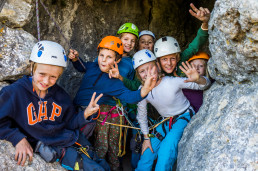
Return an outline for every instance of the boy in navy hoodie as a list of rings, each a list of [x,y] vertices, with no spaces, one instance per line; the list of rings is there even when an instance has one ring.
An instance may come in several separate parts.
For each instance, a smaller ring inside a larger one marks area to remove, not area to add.
[[[33,157],[33,149],[37,152],[48,162],[53,162],[59,159],[62,166],[69,170],[74,170],[76,165],[76,161],[80,162],[83,170],[111,170],[104,160],[98,158],[93,151],[84,149],[79,145],[91,147],[86,138],[79,137],[79,133],[78,128],[88,123],[92,119],[92,115],[100,108],[97,103],[103,94],[101,94],[95,99],[96,92],[94,93],[88,106],[85,110],[77,114],[75,110],[68,94],[60,87],[55,83],[67,65],[67,58],[64,50],[62,46],[54,42],[48,41],[39,41],[33,48],[30,59],[32,62],[31,68],[32,72],[32,76],[25,76],[9,86],[3,88],[0,93],[0,139],[4,139],[11,142],[16,149],[15,160],[18,160],[18,165],[24,165],[28,154],[30,162]],[[80,152],[86,154],[81,156]]]

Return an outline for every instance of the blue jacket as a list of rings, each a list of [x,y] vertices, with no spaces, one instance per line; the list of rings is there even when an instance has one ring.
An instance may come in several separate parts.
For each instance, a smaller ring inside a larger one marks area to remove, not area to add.
[[[140,95],[140,90],[134,91],[132,91],[128,89],[124,86],[123,82],[118,79],[112,78],[110,79],[108,74],[101,71],[97,62],[83,62],[86,69],[86,72],[85,70],[81,65],[79,61],[75,61],[77,62],[73,62],[74,67],[79,71],[81,72],[85,72],[84,76],[81,82],[81,85],[78,91],[74,100],[74,103],[79,106],[87,106],[89,103],[91,99],[93,93],[96,92],[97,96],[102,93],[103,93],[103,97],[99,100],[98,104],[107,104],[112,106],[116,106],[115,100],[112,98],[115,97],[126,103],[136,103],[142,100],[141,93]]]
[[[84,117],[83,112],[76,114],[75,109],[69,96],[63,89],[56,84],[49,89],[47,94],[40,105],[40,100],[37,94],[33,91],[32,82],[28,76],[25,76],[9,86],[3,88],[0,92],[0,139],[4,139],[11,142],[15,146],[19,141],[25,137],[33,145],[39,140],[48,145],[66,147],[71,146],[78,138],[79,133],[77,128],[84,126],[88,122]]]

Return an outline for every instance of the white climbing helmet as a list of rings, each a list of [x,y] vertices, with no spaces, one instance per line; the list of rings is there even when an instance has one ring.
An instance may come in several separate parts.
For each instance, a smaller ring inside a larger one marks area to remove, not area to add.
[[[164,37],[163,37],[156,41],[155,45],[154,46],[154,52],[157,58],[172,54],[176,53],[181,52],[180,47],[176,39],[170,36],[166,36]]]
[[[143,49],[135,53],[132,60],[133,60],[133,65],[134,69],[136,69],[140,66],[146,63],[153,61],[157,60],[156,59],[155,55],[149,50],[147,49]]]
[[[144,30],[139,33],[139,38],[144,35],[149,35],[153,37],[155,40],[155,35],[153,34],[154,33],[148,30]]]
[[[59,44],[55,42],[49,41],[44,40],[37,43],[34,46],[31,53],[30,60],[37,63],[46,64],[64,67],[67,67],[67,57],[64,48]]]

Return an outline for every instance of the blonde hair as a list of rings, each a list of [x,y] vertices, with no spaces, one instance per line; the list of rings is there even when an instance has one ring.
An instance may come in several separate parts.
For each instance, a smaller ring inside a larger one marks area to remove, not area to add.
[[[209,80],[210,79],[210,75],[209,74],[207,65],[208,61],[207,59],[196,58],[203,61],[204,61],[205,67],[205,78],[206,76]],[[195,59],[189,62],[190,66],[191,64],[194,60],[195,60],[197,59]]]
[[[31,76],[33,76],[33,73],[36,71],[38,63],[34,62],[31,62]],[[61,74],[60,72],[59,78],[61,76],[64,70],[64,67],[58,66],[59,67],[63,68],[62,69]]]

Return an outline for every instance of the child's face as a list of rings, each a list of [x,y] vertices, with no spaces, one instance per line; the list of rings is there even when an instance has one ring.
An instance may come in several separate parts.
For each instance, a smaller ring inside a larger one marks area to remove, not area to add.
[[[178,61],[178,57],[176,56],[179,56],[175,53],[176,54],[172,54],[164,56],[159,59],[161,67],[163,71],[169,74],[173,72],[176,67]]]
[[[142,65],[137,68],[137,71],[142,81],[146,81],[147,76],[148,72],[148,70],[154,68],[152,67],[157,67],[156,63],[152,61],[153,62],[149,62]],[[156,80],[158,76],[158,73],[157,68],[155,73],[155,75],[154,73]]]
[[[35,71],[33,73],[33,86],[39,90],[45,92],[43,91],[47,91],[47,89],[53,86],[56,82],[59,77],[62,73],[63,72],[63,68],[59,66],[50,65],[46,64],[41,64],[37,63],[35,67],[36,67]]]
[[[100,49],[98,59],[98,64],[101,71],[104,72],[108,73],[111,68],[111,65],[115,65],[114,64],[116,58],[116,54],[113,50],[105,49]]]
[[[191,63],[196,69],[200,76],[205,76],[206,72],[206,61],[202,59],[196,59],[192,61],[191,61],[190,65]]]
[[[139,42],[139,50],[146,49],[150,49],[148,50],[153,51],[154,43],[153,37],[149,35],[144,35],[140,37]]]
[[[129,52],[134,49],[137,38],[136,36],[130,33],[124,33],[122,37],[121,38],[121,42],[122,40],[124,52],[128,53]]]

